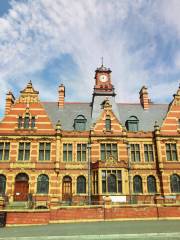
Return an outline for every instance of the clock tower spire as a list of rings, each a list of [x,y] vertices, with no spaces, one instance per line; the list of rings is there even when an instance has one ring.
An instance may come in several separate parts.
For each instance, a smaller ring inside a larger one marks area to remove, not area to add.
[[[111,81],[111,72],[110,68],[106,68],[103,63],[103,56],[102,58],[102,63],[100,67],[96,69],[95,74],[95,83],[93,96],[97,95],[108,96],[115,96],[114,89],[114,88]]]

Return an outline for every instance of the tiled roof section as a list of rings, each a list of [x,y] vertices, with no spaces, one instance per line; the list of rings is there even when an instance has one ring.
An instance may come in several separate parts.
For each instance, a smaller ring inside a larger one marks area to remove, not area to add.
[[[157,121],[157,122],[160,127],[165,117],[168,110],[168,104],[151,104],[149,109],[148,110],[144,110],[141,105],[142,104],[129,104],[119,103],[118,106],[120,118],[120,120],[124,126],[126,121],[130,116],[136,116],[139,120],[139,130],[146,131],[150,131],[154,130],[155,121]]]
[[[55,126],[59,119],[60,120],[62,127],[63,130],[74,130],[74,119],[79,115],[85,115],[83,116],[87,119],[86,126],[86,130],[88,130],[90,129],[91,121],[91,108],[90,103],[74,103],[76,102],[69,103],[65,103],[64,108],[58,108],[58,103],[56,102],[44,102],[42,103],[52,122],[55,128]]]
[[[52,122],[55,128],[56,123],[60,120],[63,130],[74,130],[74,119],[79,115],[83,115],[87,119],[86,130],[89,130],[92,124],[95,123],[103,110],[100,104],[107,98],[103,96],[96,96],[94,100],[92,112],[92,118],[91,115],[91,108],[92,108],[90,103],[81,103],[77,102],[65,103],[64,108],[58,108],[57,102],[44,102],[42,103]],[[112,110],[117,118],[121,123],[124,127],[127,119],[131,116],[136,116],[139,120],[139,131],[154,131],[154,126],[156,120],[160,127],[165,117],[168,110],[168,104],[151,104],[149,110],[144,110],[140,104],[119,103],[115,103],[115,98],[111,96],[107,99],[109,99],[112,106]]]

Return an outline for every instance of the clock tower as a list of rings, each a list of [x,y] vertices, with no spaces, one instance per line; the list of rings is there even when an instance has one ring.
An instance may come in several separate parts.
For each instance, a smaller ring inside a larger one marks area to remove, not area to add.
[[[95,72],[95,83],[93,96],[115,96],[114,89],[114,88],[111,82],[111,70],[108,68],[104,67],[103,62],[101,66],[102,67],[97,68]]]

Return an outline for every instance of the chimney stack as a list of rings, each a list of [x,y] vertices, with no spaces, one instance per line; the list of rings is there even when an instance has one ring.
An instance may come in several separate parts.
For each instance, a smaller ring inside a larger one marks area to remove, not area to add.
[[[139,93],[140,97],[140,102],[142,106],[144,109],[145,110],[149,109],[149,105],[150,101],[148,95],[147,87],[143,86],[140,91]]]
[[[58,90],[59,94],[58,105],[59,108],[63,108],[64,106],[65,92],[65,87],[62,83],[59,87],[59,92]]]
[[[12,105],[14,104],[15,100],[15,98],[12,92],[10,91],[6,94],[6,98],[5,111],[5,115],[7,115],[8,114],[10,110]]]

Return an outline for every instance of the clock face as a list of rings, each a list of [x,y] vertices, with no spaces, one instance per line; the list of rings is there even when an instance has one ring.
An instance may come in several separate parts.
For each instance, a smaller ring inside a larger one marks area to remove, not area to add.
[[[102,82],[106,82],[108,79],[106,75],[101,75],[100,78],[101,83]]]

